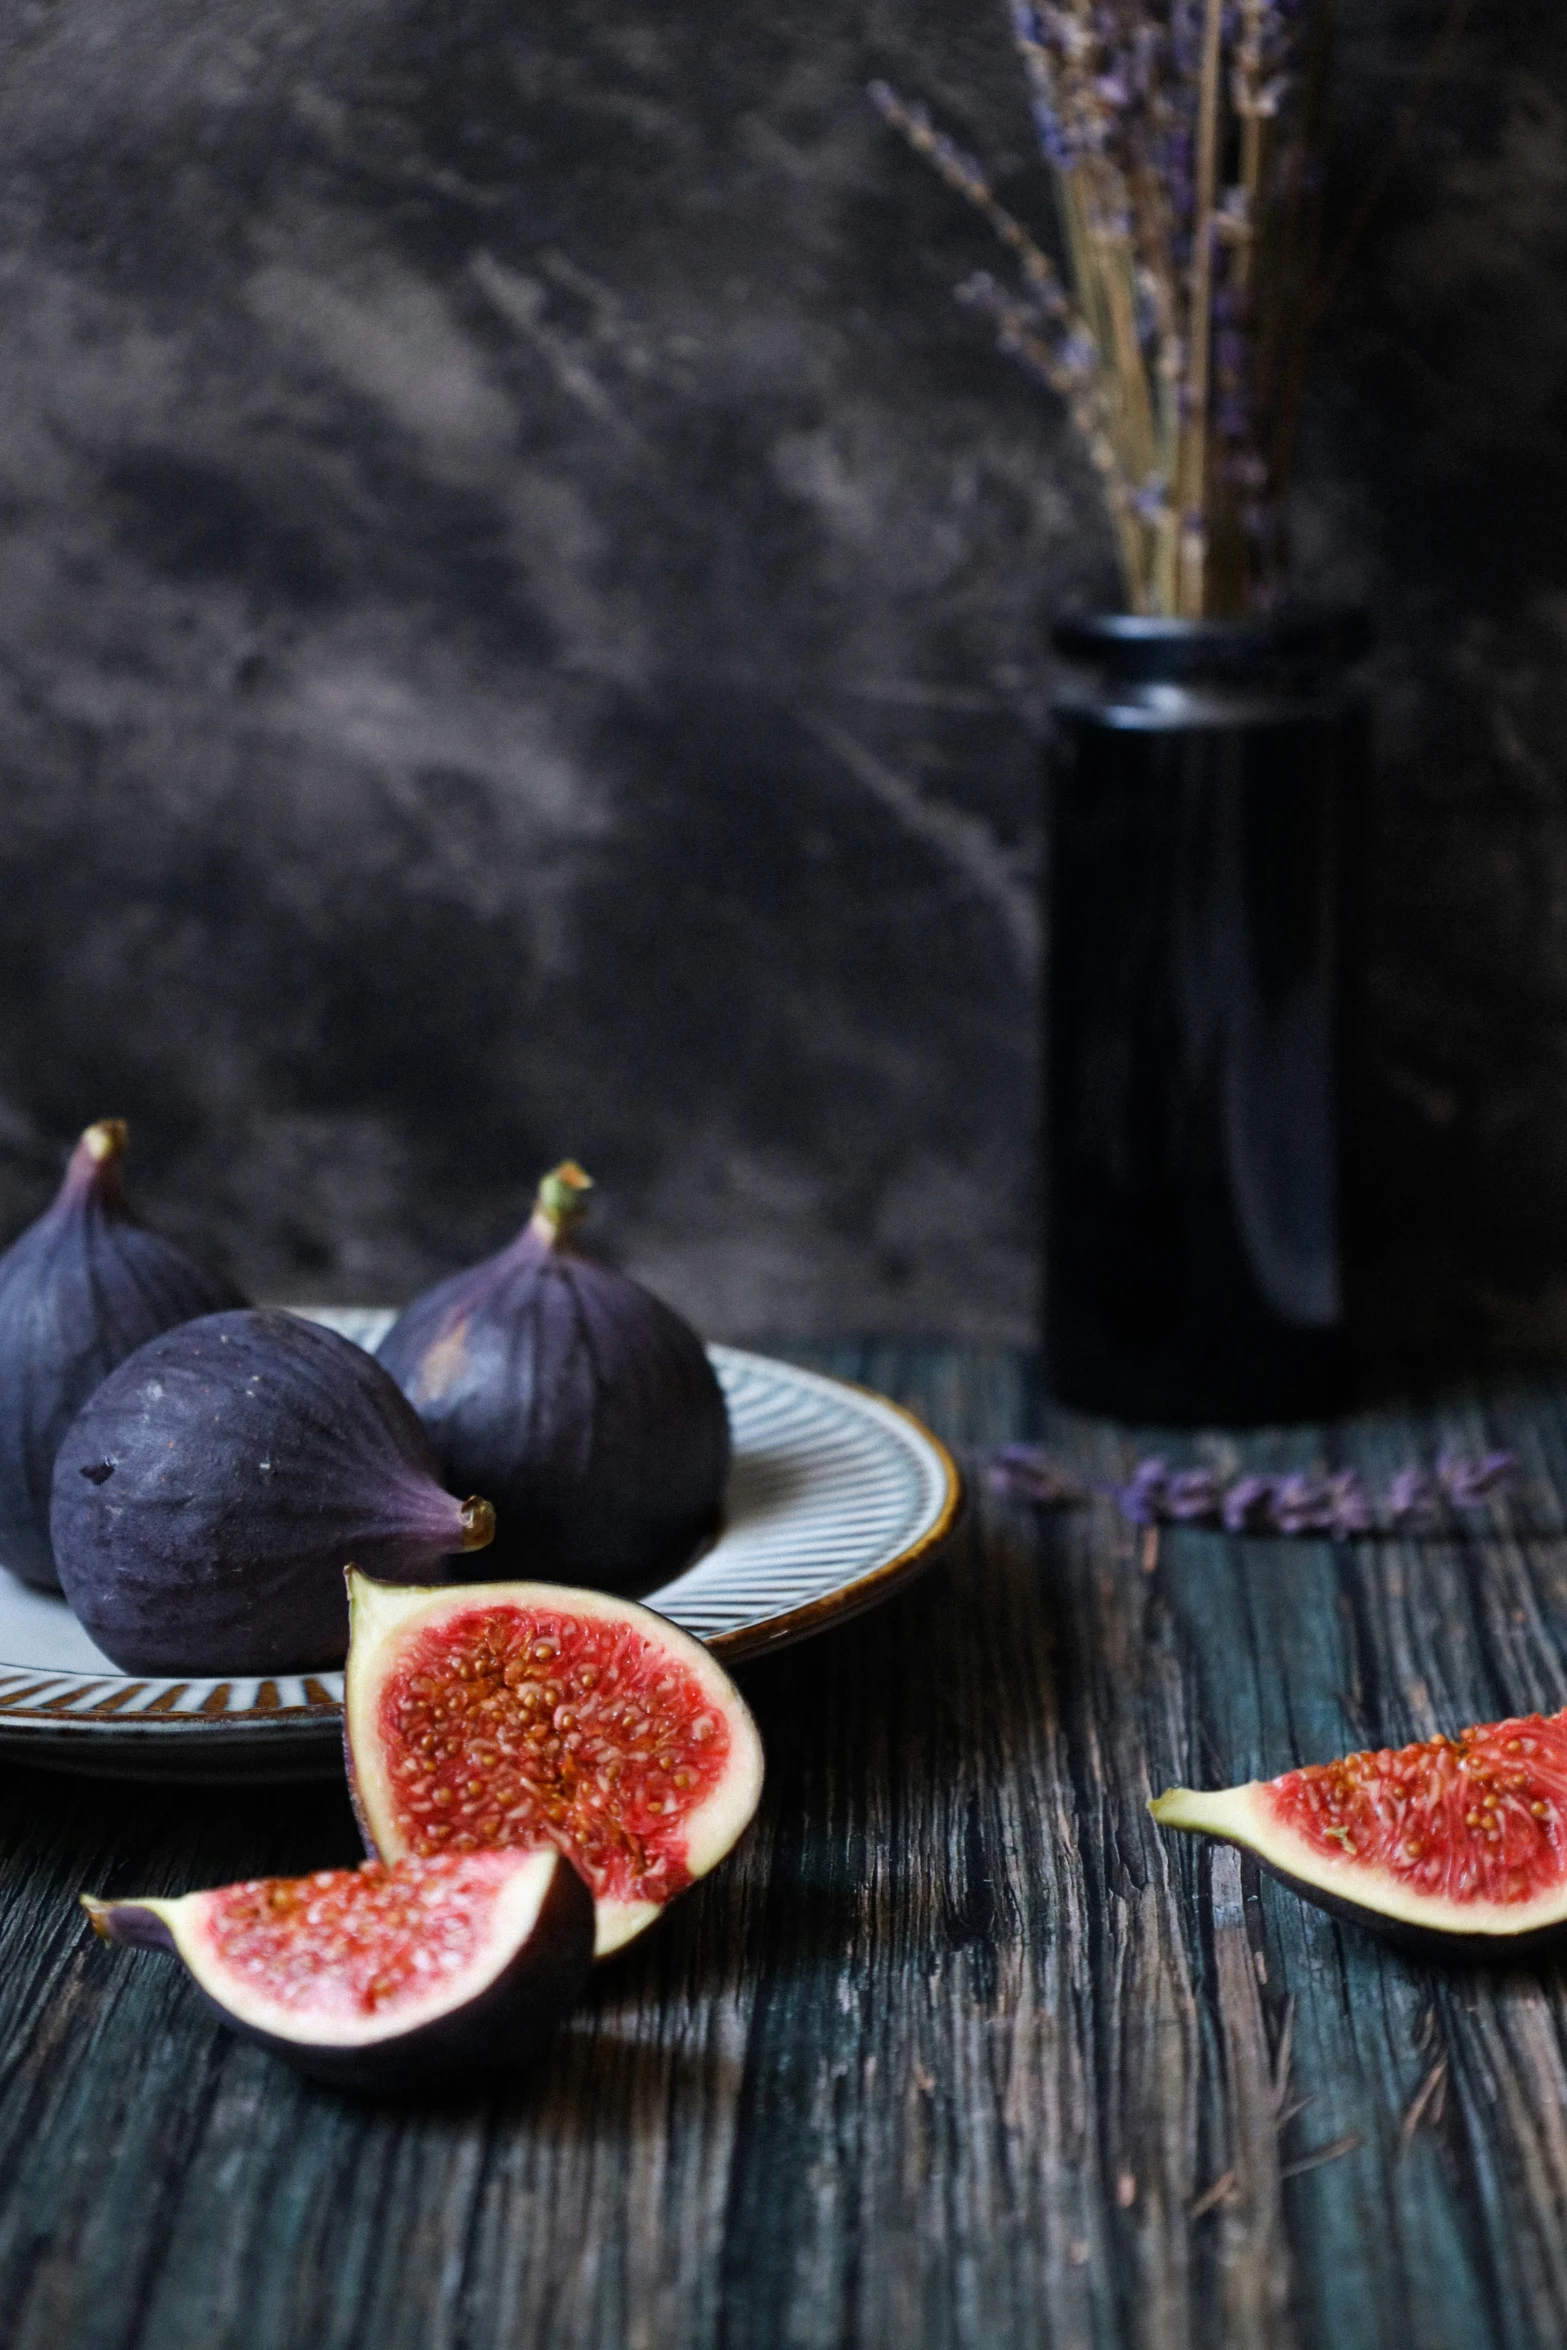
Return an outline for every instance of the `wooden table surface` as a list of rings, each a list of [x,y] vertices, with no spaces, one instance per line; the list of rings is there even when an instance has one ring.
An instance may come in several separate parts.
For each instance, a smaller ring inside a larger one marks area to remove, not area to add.
[[[1567,2340],[1567,2000],[1556,1964],[1505,1973],[1417,1964],[1303,1904],[1233,1855],[1159,1833],[1144,1806],[1169,1781],[1214,1784],[1567,1699],[1567,1418],[1558,1392],[1500,1394],[1230,1448],[1253,1463],[1358,1463],[1373,1480],[1442,1446],[1512,1445],[1521,1482],[1459,1539],[1342,1544],[1164,1532],[1153,1559],[1107,1503],[1047,1517],[983,1494],[943,1564],[876,1613],[743,1675],[767,1742],[770,1787],[747,1846],[644,1943],[609,1965],[530,2081],[471,2106],[433,2113],[363,2106],[311,2087],[210,2021],[173,1963],[99,1945],[75,1906],[76,1891],[171,1891],[357,1856],[340,1788],[185,1792],[0,1771],[0,2341],[33,2349],[490,2350],[491,2345],[601,2346],[1248,2345],[1474,2350]],[[1017,1357],[847,1346],[811,1357],[908,1401],[975,1463],[998,1441],[1039,1428],[1093,1476],[1125,1469],[1135,1449],[1123,1431],[1039,1413]]]

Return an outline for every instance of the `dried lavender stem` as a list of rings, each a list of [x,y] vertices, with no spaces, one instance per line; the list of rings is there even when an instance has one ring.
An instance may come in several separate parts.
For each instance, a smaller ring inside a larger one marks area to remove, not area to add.
[[[994,318],[1002,346],[1015,353],[1068,402],[1071,418],[1103,480],[1106,498],[1124,560],[1135,558],[1137,523],[1126,482],[1120,472],[1100,381],[1096,372],[1086,383],[1077,383],[1034,329],[1021,305],[1009,300],[987,279],[979,279],[958,290],[962,296]]]
[[[1155,316],[1152,374],[1155,421],[1151,475],[1163,485],[1162,504],[1148,526],[1148,611],[1168,613],[1174,609],[1179,543],[1179,515],[1174,492],[1179,461],[1181,342],[1172,285],[1164,264],[1172,244],[1173,228],[1166,192],[1155,171],[1145,167],[1134,176],[1134,213],[1141,224],[1146,279]]]
[[[985,217],[1006,247],[1017,254],[1031,282],[1048,293],[1064,318],[1073,312],[1050,260],[1019,220],[997,200],[984,177],[945,140],[937,136],[922,112],[905,107],[883,83],[873,85],[874,100],[886,120],[903,135],[911,147],[931,162],[944,181]]]
[[[1161,470],[1166,487],[1164,503],[1156,525],[1153,565],[1153,588],[1150,608],[1157,613],[1172,614],[1177,607],[1180,537],[1178,486],[1181,387],[1178,347],[1168,360],[1162,359],[1160,393],[1162,457]]]
[[[1147,610],[1147,592],[1142,583],[1145,572],[1141,525],[1123,480],[1106,474],[1106,488],[1112,523],[1116,537],[1120,567],[1132,610],[1140,613]]]
[[[1223,0],[1205,0],[1188,341],[1187,408],[1181,490],[1183,520],[1178,605],[1182,617],[1202,617],[1206,608],[1206,559],[1207,449],[1211,330],[1214,191],[1216,182]]]
[[[1239,241],[1234,272],[1237,291],[1243,297],[1249,292],[1256,246],[1255,226],[1257,218],[1262,176],[1264,125],[1259,114],[1251,113],[1244,117],[1242,124],[1241,185],[1246,197],[1246,235]]]
[[[1123,580],[1132,610],[1144,610],[1143,562],[1138,523],[1132,508],[1127,470],[1115,445],[1124,410],[1115,396],[1124,389],[1112,363],[1116,342],[1104,270],[1099,266],[1099,240],[1091,217],[1092,191],[1079,186],[1079,172],[1062,173],[1058,183],[1059,206],[1074,279],[1082,306],[1084,330],[1099,356],[1104,381],[1101,408],[1105,447],[1117,459],[1113,466],[1104,463],[1104,451],[1089,450],[1104,479]]]
[[[1109,342],[1108,323],[1104,314],[1103,291],[1094,262],[1093,245],[1075,172],[1062,175],[1059,190],[1061,215],[1073,276],[1083,314],[1084,328],[1102,361]]]
[[[1093,235],[1102,273],[1110,336],[1112,372],[1121,394],[1122,442],[1128,470],[1134,478],[1145,479],[1156,461],[1152,407],[1136,325],[1133,259],[1125,236],[1100,224]]]

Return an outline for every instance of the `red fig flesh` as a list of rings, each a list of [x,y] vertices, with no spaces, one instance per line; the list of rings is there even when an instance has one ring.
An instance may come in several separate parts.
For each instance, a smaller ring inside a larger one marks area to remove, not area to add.
[[[1367,1752],[1206,1794],[1175,1787],[1150,1806],[1159,1823],[1216,1837],[1249,1851],[1305,1897],[1335,1912],[1436,1946],[1510,1952],[1567,1928],[1567,1716],[1504,1719],[1393,1750]]]
[[[333,1332],[283,1313],[260,1310],[203,1317],[148,1343],[105,1379],[67,1432],[56,1460],[51,1528],[64,1591],[84,1625],[110,1659],[130,1672],[266,1674],[338,1664],[348,1641],[343,1569],[356,1558],[387,1578],[428,1582],[443,1556],[484,1545],[494,1526],[487,1501],[460,1502],[437,1484],[431,1450],[415,1414],[375,1359]]]
[[[306,2073],[343,2087],[373,2090],[452,2088],[528,2062],[578,1994],[592,1961],[593,1904],[583,1880],[555,1851],[474,1853],[237,1884],[175,1898],[109,1902],[83,1897],[94,1926],[107,1940],[178,1954],[214,2011],[236,2032],[277,2052]]]
[[[56,1451],[72,1419],[107,1374],[144,1342],[197,1316],[246,1303],[238,1290],[138,1220],[125,1203],[122,1172],[128,1130],[121,1119],[104,1119],[89,1127],[77,1143],[56,1201],[0,1258],[0,1562],[38,1588],[59,1589],[49,1532],[51,1478]]]
[[[672,1898],[727,1855],[756,1810],[762,1779],[761,1742],[746,1704],[708,1650],[666,1621],[629,1601],[543,1584],[505,1584],[423,1591],[387,1586],[350,1573],[351,1640],[345,1686],[345,1731],[355,1802],[369,1843],[384,1858],[553,1844],[570,1857],[593,1889],[597,1907],[596,1955],[605,1956],[644,1929]]]
[[[542,1182],[532,1219],[509,1249],[441,1283],[411,1304],[382,1341],[377,1355],[419,1411],[449,1484],[489,1495],[497,1512],[495,1566],[611,1589],[645,1588],[680,1565],[715,1527],[731,1453],[724,1398],[699,1337],[672,1309],[627,1276],[578,1254],[572,1241],[591,1179],[567,1161]]]

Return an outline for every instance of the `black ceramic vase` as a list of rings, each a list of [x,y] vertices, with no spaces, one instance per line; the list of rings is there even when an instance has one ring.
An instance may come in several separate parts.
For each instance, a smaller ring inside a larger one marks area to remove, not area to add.
[[[1369,757],[1369,707],[1351,672],[1370,639],[1363,615],[1335,613],[1235,624],[1108,617],[1062,620],[1053,639],[1073,670],[1050,715],[1046,894],[1044,1351],[1047,1386],[1065,1402],[1141,1422],[1242,1424],[1316,1417],[1343,1406],[1347,1380],[1341,1233],[1355,831]]]

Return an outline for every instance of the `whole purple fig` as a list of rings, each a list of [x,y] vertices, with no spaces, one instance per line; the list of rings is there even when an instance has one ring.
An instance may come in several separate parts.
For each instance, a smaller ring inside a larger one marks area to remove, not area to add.
[[[495,1521],[487,1501],[459,1502],[438,1485],[432,1450],[414,1411],[373,1357],[331,1331],[279,1311],[251,1310],[206,1316],[150,1341],[109,1375],[65,1433],[55,1464],[50,1532],[65,1594],[88,1632],[113,1661],[132,1673],[261,1674],[335,1665],[346,1652],[348,1623],[344,1570],[352,1562],[388,1582],[435,1582],[443,1556],[487,1544]]]
[[[246,1302],[239,1291],[136,1218],[124,1200],[122,1166],[127,1139],[125,1121],[107,1118],[88,1127],[75,1147],[57,1198],[0,1259],[0,1562],[37,1588],[60,1589],[48,1532],[51,1480],[56,1449],[72,1419],[106,1374],[149,1339],[187,1320]]]
[[[410,1304],[383,1340],[377,1353],[422,1417],[448,1480],[489,1494],[498,1515],[494,1569],[615,1590],[641,1589],[682,1563],[716,1522],[731,1451],[724,1398],[699,1337],[675,1312],[627,1276],[577,1254],[571,1242],[591,1179],[568,1161],[543,1179],[531,1220],[508,1249],[438,1285]]]

